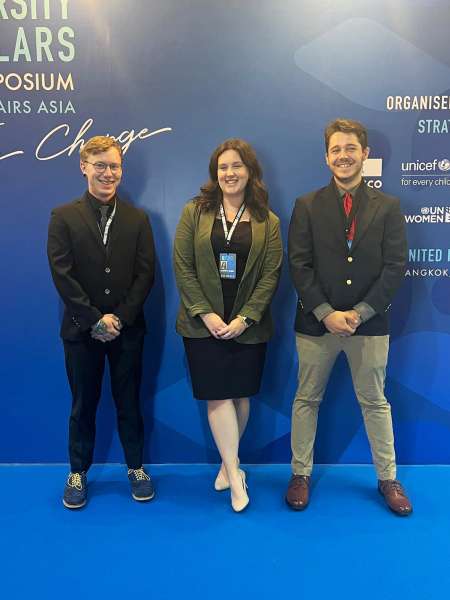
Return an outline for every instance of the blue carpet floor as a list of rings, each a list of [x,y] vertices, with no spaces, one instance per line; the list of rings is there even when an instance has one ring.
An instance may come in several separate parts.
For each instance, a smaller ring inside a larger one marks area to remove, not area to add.
[[[156,466],[151,469],[158,495],[151,503],[139,504],[131,500],[124,466],[94,466],[89,473],[89,500],[86,508],[74,512],[64,508],[60,498],[68,468],[61,466],[0,466],[0,594],[2,599],[84,600],[99,599],[212,599],[279,599],[438,600],[450,597],[450,467],[401,467],[399,475],[414,503],[414,515],[404,519],[389,513],[377,491],[372,467],[317,467],[314,473],[311,505],[305,512],[297,513],[287,509],[283,498],[290,472],[289,465],[246,466],[251,504],[243,514],[234,514],[229,505],[229,492],[215,492],[212,486],[217,467],[185,465]]]

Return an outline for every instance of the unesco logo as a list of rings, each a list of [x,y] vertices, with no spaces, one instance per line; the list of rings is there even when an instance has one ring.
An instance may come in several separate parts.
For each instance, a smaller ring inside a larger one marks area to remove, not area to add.
[[[446,172],[450,170],[450,160],[446,158],[439,161],[438,166],[441,171]]]
[[[366,182],[369,187],[378,189],[382,187],[382,179],[383,159],[379,158],[366,159],[363,164],[363,169],[362,173],[365,178]]]

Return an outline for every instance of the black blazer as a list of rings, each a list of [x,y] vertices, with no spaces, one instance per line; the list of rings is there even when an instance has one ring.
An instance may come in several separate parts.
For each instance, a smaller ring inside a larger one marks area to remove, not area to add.
[[[290,271],[299,298],[295,324],[296,331],[310,335],[322,335],[327,331],[324,325],[316,319],[313,310],[323,303],[329,303],[335,310],[348,310],[360,302],[366,302],[378,313],[357,328],[356,335],[386,335],[389,331],[388,311],[393,298],[403,279],[407,257],[407,248],[404,218],[401,212],[399,200],[367,186],[364,182],[358,188],[356,201],[359,206],[356,216],[356,230],[351,249],[347,246],[344,213],[340,206],[337,188],[333,179],[328,186],[297,199],[292,216],[289,229],[288,247]]]
[[[103,314],[115,313],[127,327],[132,325],[145,329],[143,305],[154,281],[154,262],[155,258],[153,238],[149,221],[145,212],[117,198],[116,212],[110,231],[108,246],[104,246],[93,210],[86,195],[52,211],[49,227],[47,253],[54,283],[65,305],[65,310],[61,328],[61,335],[64,339],[76,341],[88,335],[91,326],[99,320]]]

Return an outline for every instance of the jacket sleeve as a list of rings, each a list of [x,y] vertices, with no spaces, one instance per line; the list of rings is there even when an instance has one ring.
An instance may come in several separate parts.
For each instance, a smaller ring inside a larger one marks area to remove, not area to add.
[[[290,273],[299,299],[305,312],[308,313],[323,304],[330,303],[317,279],[314,269],[313,252],[313,244],[310,217],[304,199],[299,198],[296,202],[292,215],[289,228],[288,239],[288,250]]]
[[[278,218],[273,218],[268,221],[267,244],[267,250],[263,262],[261,274],[253,291],[250,297],[243,307],[240,309],[240,313],[258,322],[260,321],[268,307],[276,290],[278,284],[282,262],[283,252],[280,228],[280,223]]]
[[[406,230],[404,218],[400,208],[400,203],[398,198],[393,198],[393,204],[386,218],[383,240],[383,266],[380,275],[370,288],[366,295],[361,301],[367,304],[380,314],[384,313],[389,309],[394,296],[403,281],[407,259],[407,247]]]
[[[70,235],[67,225],[58,210],[54,210],[51,214],[48,233],[47,251],[50,268],[55,287],[68,310],[72,313],[72,318],[79,326],[82,331],[87,330],[102,317],[101,312],[91,304],[89,297],[75,277]]]
[[[188,203],[184,208],[176,230],[174,245],[173,259],[176,282],[182,303],[191,317],[195,317],[199,315],[214,312],[214,311],[204,294],[197,276],[195,264],[194,239],[196,223],[195,222],[195,209],[192,203]]]
[[[148,218],[146,214],[142,211],[142,217],[136,249],[136,254],[134,264],[134,275],[133,282],[126,295],[123,301],[115,308],[114,313],[124,322],[129,325],[133,323],[136,317],[141,310],[154,282],[155,266],[155,254],[154,241],[151,226]]]

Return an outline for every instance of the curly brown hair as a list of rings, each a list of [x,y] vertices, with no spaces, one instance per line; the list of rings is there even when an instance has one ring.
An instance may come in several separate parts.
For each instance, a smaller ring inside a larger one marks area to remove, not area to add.
[[[206,211],[213,210],[217,210],[222,200],[222,193],[218,181],[218,161],[221,154],[228,150],[235,150],[247,168],[249,173],[249,179],[245,191],[245,203],[251,215],[258,220],[262,221],[266,219],[269,211],[268,194],[267,190],[262,180],[263,174],[255,152],[249,143],[239,138],[231,138],[226,140],[215,149],[211,156],[209,164],[209,175],[210,179],[200,188],[200,193],[195,199],[200,209]]]

